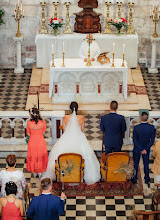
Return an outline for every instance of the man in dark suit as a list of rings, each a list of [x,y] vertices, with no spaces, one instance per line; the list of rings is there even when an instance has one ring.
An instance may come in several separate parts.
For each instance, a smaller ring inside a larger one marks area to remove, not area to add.
[[[135,174],[132,180],[133,183],[137,183],[137,181],[138,167],[141,155],[142,155],[144,167],[145,179],[145,183],[149,185],[147,186],[150,187],[149,168],[149,159],[150,149],[151,147],[154,143],[156,131],[153,125],[152,125],[147,122],[148,120],[148,113],[144,112],[142,112],[140,119],[141,119],[141,123],[140,124],[135,126],[133,132],[133,144],[134,142],[133,156],[134,164]]]
[[[123,144],[123,140],[124,134],[126,130],[126,123],[124,118],[125,117],[116,113],[116,112],[118,108],[118,104],[116,101],[112,101],[110,105],[110,113],[106,115],[102,116],[100,126],[102,132],[104,132],[104,138],[103,143],[105,146],[105,155],[112,152],[120,152]]]
[[[52,181],[48,178],[44,179],[43,179],[41,183],[42,193],[41,195],[33,198],[31,202],[30,206],[27,212],[27,217],[28,219],[39,220],[59,220],[59,215],[63,215],[64,211],[65,201],[64,201],[66,198],[65,194],[62,192],[61,197],[54,196],[51,194],[52,188]]]

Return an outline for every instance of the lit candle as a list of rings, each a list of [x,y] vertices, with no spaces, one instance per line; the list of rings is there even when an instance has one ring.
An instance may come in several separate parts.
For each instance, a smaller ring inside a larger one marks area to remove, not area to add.
[[[64,51],[64,40],[63,42],[63,53]]]
[[[113,54],[115,51],[115,43],[113,43]]]
[[[123,44],[123,55],[125,51],[125,44]]]

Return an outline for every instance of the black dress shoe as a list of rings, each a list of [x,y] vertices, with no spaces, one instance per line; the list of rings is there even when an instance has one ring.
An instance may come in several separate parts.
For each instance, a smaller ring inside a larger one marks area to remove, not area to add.
[[[150,182],[146,183],[148,186],[149,189],[150,187]]]

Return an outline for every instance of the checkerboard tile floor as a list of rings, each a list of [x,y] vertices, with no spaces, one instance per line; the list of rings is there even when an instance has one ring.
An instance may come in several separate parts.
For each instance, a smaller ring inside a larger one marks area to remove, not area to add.
[[[150,195],[151,190],[149,190],[149,194],[146,196],[115,196],[107,197],[103,196],[89,197],[80,196],[74,197],[68,197],[66,201],[65,214],[59,218],[62,220],[106,220],[106,219],[110,220],[114,220],[118,219],[120,220],[127,219],[131,219],[132,210],[144,210],[148,211],[151,210],[151,193]],[[31,185],[30,193],[32,193],[36,196],[39,195],[39,191],[40,183],[39,178],[34,178],[32,174],[27,172],[26,167],[26,159],[22,158],[17,158],[17,169],[23,171],[27,182]],[[150,170],[151,184],[151,188],[153,188],[154,184],[153,174],[151,173],[151,169],[153,162],[152,158],[150,161]],[[6,165],[5,159],[0,158],[0,170],[5,169]],[[140,164],[142,179],[143,177],[143,171],[142,160]],[[144,191],[149,189],[144,183]]]
[[[15,110],[21,111],[25,110],[26,103],[30,80],[32,70],[30,68],[28,71],[28,69],[22,74],[15,74],[13,69],[0,69],[0,111],[17,111]]]
[[[149,74],[147,69],[145,68],[143,68],[141,69],[143,77],[146,87],[149,98],[150,103],[151,107],[152,110],[156,111],[160,110],[160,68],[159,71],[157,74]]]

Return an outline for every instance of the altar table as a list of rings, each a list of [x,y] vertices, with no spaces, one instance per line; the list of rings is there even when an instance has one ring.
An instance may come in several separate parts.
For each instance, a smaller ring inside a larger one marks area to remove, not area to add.
[[[55,67],[50,66],[50,72],[49,93],[49,97],[53,97],[52,98],[53,103],[67,103],[72,101],[76,101],[79,103],[100,103],[109,102],[115,100],[122,103],[126,101],[127,97],[127,74],[128,70],[126,60],[125,63],[125,67],[121,67],[122,63],[122,59],[115,59],[115,67],[111,67],[111,63],[101,65],[99,62],[93,62],[91,67],[87,67],[82,59],[65,59],[65,67],[61,67],[62,65],[62,59],[55,59]]]
[[[86,34],[72,33],[74,34],[63,34],[56,36],[54,36],[50,34],[37,34],[36,37],[35,41],[36,45],[36,58],[37,68],[41,68],[48,67],[51,59],[52,49],[52,44],[54,48],[55,59],[56,58],[62,58],[62,51],[63,43],[62,43],[64,40],[65,48],[65,57],[68,58],[79,58],[79,49],[81,44],[86,37]],[[93,34],[93,36],[100,48],[101,52],[109,52],[108,57],[112,59],[112,51],[113,43],[115,43],[115,58],[120,59],[122,58],[123,48],[123,44],[125,44],[125,58],[130,68],[136,68],[138,63],[138,35],[136,34],[122,34],[119,36],[116,34],[104,34],[96,33],[98,34]]]

